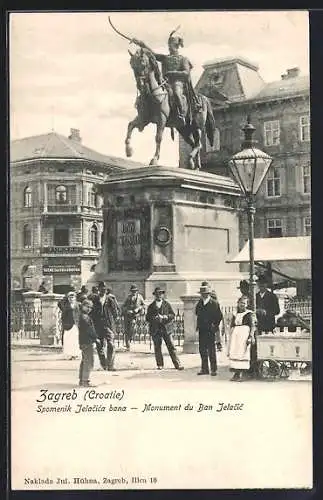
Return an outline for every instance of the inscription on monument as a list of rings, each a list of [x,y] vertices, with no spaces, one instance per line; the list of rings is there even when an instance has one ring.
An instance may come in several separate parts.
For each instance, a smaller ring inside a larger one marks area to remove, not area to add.
[[[126,219],[117,222],[117,260],[120,262],[138,262],[141,258],[141,228],[140,219]]]

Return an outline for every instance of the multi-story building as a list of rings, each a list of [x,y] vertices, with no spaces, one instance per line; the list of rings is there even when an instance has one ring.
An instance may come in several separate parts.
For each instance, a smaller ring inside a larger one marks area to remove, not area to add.
[[[256,130],[253,138],[258,141],[256,146],[273,157],[273,162],[257,196],[256,205],[255,237],[299,236],[311,234],[310,192],[311,188],[310,143],[310,108],[309,75],[301,76],[298,68],[288,69],[277,82],[266,83],[260,76],[257,66],[243,58],[227,58],[206,63],[201,77],[195,89],[209,97],[213,107],[216,126],[213,148],[203,136],[202,165],[205,170],[229,175],[227,164],[230,157],[241,149],[243,134],[242,129],[249,114]],[[246,216],[241,216],[240,246],[248,238]],[[187,159],[188,149],[184,142],[180,139],[180,166],[184,167]]]
[[[110,172],[116,172],[139,164],[114,157],[102,155],[82,145],[79,130],[71,128],[71,134],[68,138],[54,132],[12,141],[10,152],[11,202],[11,283],[13,288],[37,288],[43,279],[49,291],[62,293],[71,285],[77,289],[89,279],[97,262],[101,248],[101,238],[103,229],[102,208],[102,201],[96,190],[96,185],[106,179]]]

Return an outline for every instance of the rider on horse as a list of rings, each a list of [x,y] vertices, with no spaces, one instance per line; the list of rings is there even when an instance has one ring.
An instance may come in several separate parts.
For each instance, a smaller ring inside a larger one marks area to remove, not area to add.
[[[183,38],[181,36],[175,35],[176,30],[170,34],[168,41],[169,55],[158,54],[153,51],[142,41],[136,39],[132,39],[132,42],[149,51],[155,56],[156,60],[160,62],[162,66],[162,74],[172,90],[177,110],[177,120],[182,124],[180,125],[185,126],[185,116],[187,109],[185,109],[185,97],[188,104],[188,108],[192,117],[192,111],[198,111],[201,109],[201,105],[195,92],[191,80],[191,70],[193,67],[188,58],[179,54],[179,48],[184,46]]]

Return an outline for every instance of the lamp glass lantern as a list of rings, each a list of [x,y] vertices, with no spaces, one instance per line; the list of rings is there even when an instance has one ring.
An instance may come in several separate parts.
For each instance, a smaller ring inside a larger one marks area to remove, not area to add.
[[[255,129],[248,118],[248,122],[243,129],[245,135],[245,139],[243,143],[243,150],[234,155],[229,162],[229,167],[233,177],[246,197],[248,197],[256,195],[269,169],[272,162],[272,158],[264,152],[254,147],[254,142],[252,138]]]

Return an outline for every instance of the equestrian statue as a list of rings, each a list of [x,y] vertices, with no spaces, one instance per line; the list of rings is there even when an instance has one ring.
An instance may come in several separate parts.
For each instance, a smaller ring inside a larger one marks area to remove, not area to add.
[[[133,53],[129,49],[130,59],[130,64],[134,73],[138,93],[135,105],[137,112],[137,116],[129,122],[125,141],[127,157],[132,156],[133,152],[130,144],[132,132],[136,127],[140,132],[150,123],[156,124],[156,151],[149,165],[157,165],[159,160],[161,143],[165,127],[171,128],[171,136],[174,141],[174,130],[175,128],[185,141],[192,149],[189,156],[189,169],[201,169],[200,151],[202,146],[201,141],[202,133],[206,132],[210,145],[213,146],[215,123],[211,105],[207,97],[201,94],[196,94],[191,81],[191,73],[192,65],[188,58],[179,53],[179,48],[184,46],[183,38],[177,34],[179,27],[170,34],[168,40],[169,54],[157,54],[142,41],[135,38],[130,38],[116,29],[109,18],[110,25],[118,34],[125,38],[131,43],[137,45],[138,49]]]

